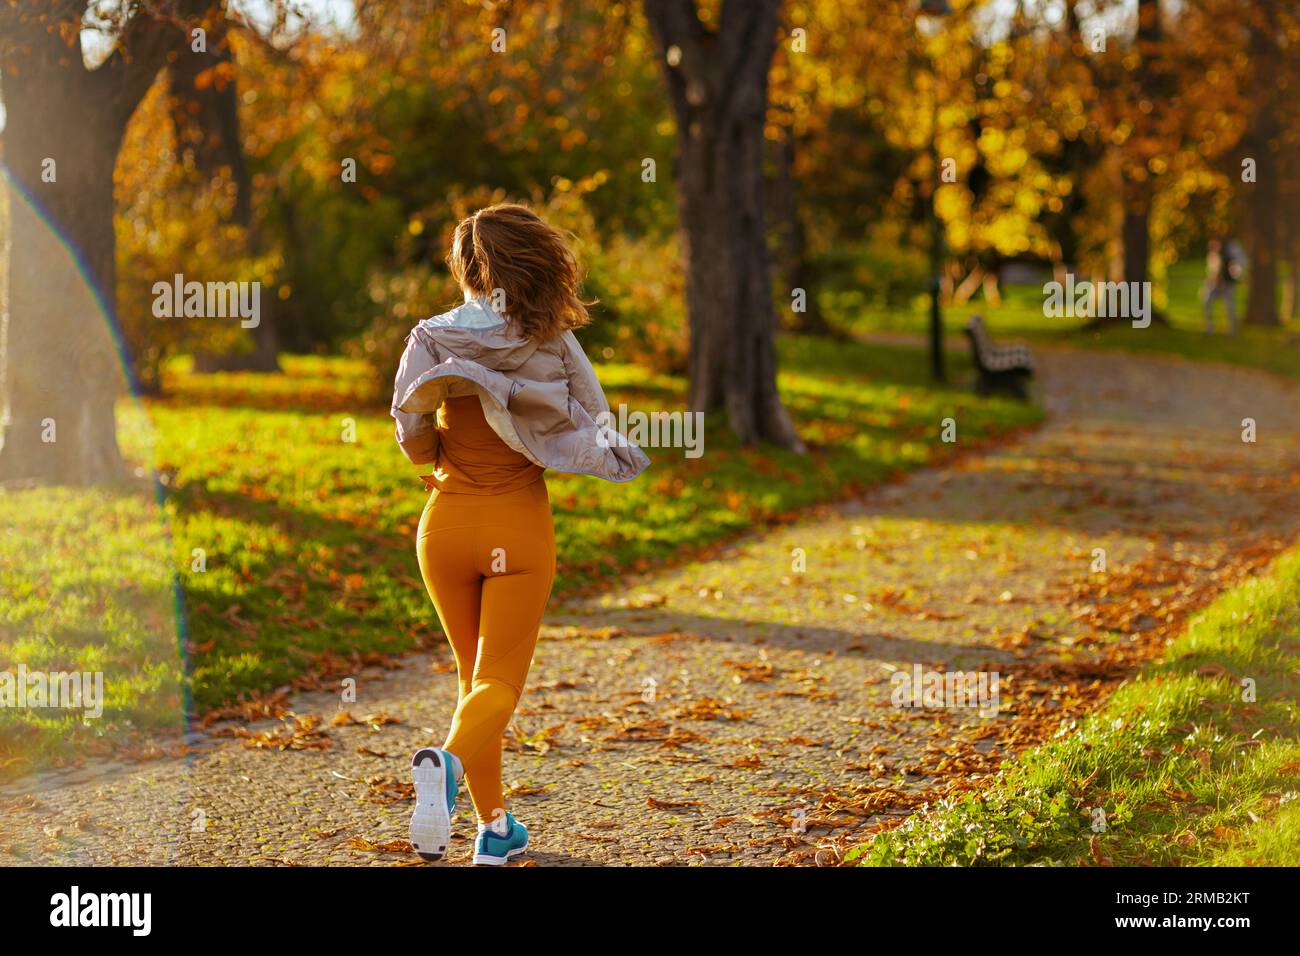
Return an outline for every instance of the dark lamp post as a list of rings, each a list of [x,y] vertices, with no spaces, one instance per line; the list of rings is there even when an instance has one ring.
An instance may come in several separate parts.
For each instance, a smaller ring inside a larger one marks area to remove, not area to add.
[[[929,332],[932,378],[938,382],[946,381],[942,317],[940,302],[943,247],[943,232],[936,206],[939,166],[937,143],[938,96],[937,89],[937,72],[931,63],[932,80],[931,87],[931,117],[929,150],[932,177],[928,197],[928,213],[931,229],[931,276]],[[919,31],[933,36],[940,29],[943,18],[954,13],[947,0],[919,0],[915,15]]]

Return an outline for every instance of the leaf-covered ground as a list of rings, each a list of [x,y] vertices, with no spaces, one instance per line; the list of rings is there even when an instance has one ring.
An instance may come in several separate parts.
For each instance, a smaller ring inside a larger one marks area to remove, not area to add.
[[[533,832],[532,864],[837,864],[848,849],[938,797],[987,785],[1003,760],[1073,727],[1134,669],[1160,653],[1217,595],[1260,570],[1300,533],[1300,394],[1294,385],[1255,373],[1138,357],[1062,352],[1043,356],[1050,425],[1009,448],[964,458],[760,536],[744,538],[684,567],[647,575],[630,586],[557,603],[549,615],[522,706],[512,726],[506,770],[515,812]],[[411,796],[405,765],[412,748],[440,740],[456,692],[448,654],[439,650],[363,673],[356,701],[341,702],[335,675],[325,690],[261,700],[212,723],[191,757],[123,768],[6,793],[0,862],[342,863],[388,865],[412,863],[404,838]],[[890,674],[918,663],[933,670],[997,670],[1002,678],[999,712],[892,706]],[[471,843],[462,824],[449,862],[465,863]],[[1257,420],[1258,441],[1240,440],[1245,417]]]
[[[158,469],[161,498],[146,480],[138,488],[0,490],[0,659],[33,669],[103,671],[107,700],[102,718],[86,723],[62,710],[0,711],[0,780],[84,756],[153,745],[133,738],[183,730],[186,713],[200,714],[289,685],[308,687],[402,652],[442,645],[435,616],[419,580],[412,538],[427,492],[396,446],[386,403],[376,402],[368,366],[344,359],[288,357],[283,375],[193,375],[171,368],[165,397],[120,410],[122,445],[134,462]],[[940,420],[959,416],[968,443],[1038,421],[1036,407],[929,385],[924,355],[914,349],[792,339],[783,342],[782,389],[811,452],[808,456],[737,447],[717,421],[706,423],[701,457],[687,459],[680,448],[648,448],[654,465],[633,484],[615,485],[579,476],[547,476],[557,527],[560,595],[617,583],[620,573],[662,565],[817,502],[846,496],[880,480],[951,455],[955,446],[940,441]],[[641,411],[679,408],[685,400],[684,380],[613,363],[598,369],[613,402]]]
[[[895,828],[884,827],[846,857],[870,865],[1232,865],[1294,866],[1300,864],[1300,675],[1295,664],[1300,642],[1300,548],[1293,548],[1268,568],[1218,599],[1134,679],[1117,691],[1101,710],[1080,721],[1077,730],[1023,753],[978,793],[955,791]]]

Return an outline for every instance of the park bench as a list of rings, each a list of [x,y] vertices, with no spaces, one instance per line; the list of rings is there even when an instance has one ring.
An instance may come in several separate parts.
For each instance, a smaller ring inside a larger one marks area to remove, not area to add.
[[[976,314],[965,324],[964,331],[970,342],[973,360],[978,373],[977,391],[982,394],[998,391],[1005,391],[1021,399],[1027,399],[1026,382],[1034,373],[1033,356],[1025,345],[998,345],[994,343],[982,318]]]

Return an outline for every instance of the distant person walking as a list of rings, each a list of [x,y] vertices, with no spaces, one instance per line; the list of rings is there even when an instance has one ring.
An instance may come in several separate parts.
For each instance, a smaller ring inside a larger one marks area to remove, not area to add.
[[[1213,308],[1215,300],[1221,298],[1224,302],[1229,334],[1235,335],[1237,330],[1236,301],[1236,287],[1244,270],[1245,257],[1244,252],[1235,240],[1212,237],[1208,245],[1206,278],[1201,293],[1207,335],[1214,332]]]

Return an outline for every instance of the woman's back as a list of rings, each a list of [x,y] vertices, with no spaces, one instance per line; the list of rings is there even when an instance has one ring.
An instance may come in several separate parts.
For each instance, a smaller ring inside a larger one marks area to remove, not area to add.
[[[430,483],[444,492],[486,495],[510,492],[532,483],[542,476],[544,469],[508,446],[496,433],[486,419],[478,395],[445,398],[437,410],[436,425],[440,437],[438,457]]]

